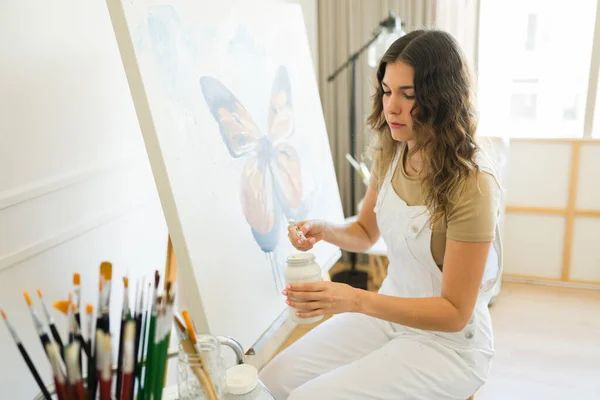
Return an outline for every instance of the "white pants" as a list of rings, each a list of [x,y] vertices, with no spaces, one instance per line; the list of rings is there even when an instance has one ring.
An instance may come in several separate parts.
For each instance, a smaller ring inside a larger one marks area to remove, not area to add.
[[[477,375],[458,352],[426,336],[409,332],[395,332],[390,323],[363,315],[349,313],[334,316],[309,332],[295,343],[278,355],[264,367],[260,374],[260,379],[271,391],[277,400],[362,399],[416,399],[431,400],[452,399],[465,400],[474,393],[483,383],[482,377]]]

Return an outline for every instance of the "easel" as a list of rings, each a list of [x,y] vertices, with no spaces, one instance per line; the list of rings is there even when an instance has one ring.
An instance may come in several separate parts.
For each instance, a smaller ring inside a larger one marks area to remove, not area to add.
[[[170,235],[168,237],[167,254],[166,258],[165,275],[163,291],[164,289],[165,291],[169,282],[173,285],[175,284],[177,276],[177,261],[175,256],[173,247]],[[166,363],[165,370],[163,385],[163,390],[166,386],[166,384],[168,373],[168,362],[172,357],[171,352],[169,352]],[[169,339],[169,348],[171,343],[170,338]],[[178,354],[174,351],[174,355]]]

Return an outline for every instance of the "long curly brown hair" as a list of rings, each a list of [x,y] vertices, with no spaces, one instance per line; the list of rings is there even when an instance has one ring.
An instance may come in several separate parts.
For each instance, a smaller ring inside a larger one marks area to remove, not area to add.
[[[431,225],[443,219],[449,206],[455,203],[465,186],[468,176],[479,169],[475,159],[479,148],[475,140],[476,124],[476,114],[473,102],[470,71],[458,43],[449,33],[437,30],[416,30],[405,35],[394,42],[383,56],[378,66],[376,91],[373,97],[373,108],[367,122],[375,134],[372,149],[374,173],[381,180],[385,176],[394,158],[398,142],[393,139],[384,114],[382,99],[383,93],[382,81],[388,63],[403,62],[414,68],[415,103],[411,111],[415,144],[407,156],[420,153],[423,163],[419,176],[422,183],[423,202],[431,214]],[[377,182],[378,189],[382,182]]]

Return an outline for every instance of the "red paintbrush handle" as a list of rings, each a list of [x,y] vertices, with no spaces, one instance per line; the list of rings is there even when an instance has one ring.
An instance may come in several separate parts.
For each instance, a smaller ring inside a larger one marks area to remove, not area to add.
[[[62,383],[62,384],[58,382],[57,378],[54,379],[56,392],[58,399],[59,400],[69,400],[69,398],[66,384]]]
[[[121,395],[118,400],[131,400],[131,395],[133,386],[134,378],[133,373],[129,373],[127,374],[123,374],[122,382]]]
[[[100,400],[111,400],[111,380],[103,380],[101,381],[100,382]]]
[[[86,393],[85,389],[81,380],[79,380],[72,388],[71,400],[86,400]]]

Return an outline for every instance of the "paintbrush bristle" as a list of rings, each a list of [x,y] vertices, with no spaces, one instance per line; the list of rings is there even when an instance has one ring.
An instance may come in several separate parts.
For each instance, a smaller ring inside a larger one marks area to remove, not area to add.
[[[27,290],[24,290],[23,293],[26,301],[29,307],[30,306],[32,305],[32,301],[30,296]]]
[[[106,261],[101,263],[100,268],[100,274],[104,277],[106,281],[111,281],[112,279],[112,264],[109,262],[107,262]]]
[[[43,296],[42,292],[39,288],[37,289],[36,290],[36,291],[39,297],[42,298]]]
[[[87,304],[86,307],[86,312],[89,316],[90,315],[93,313],[93,306],[91,304]]]
[[[175,314],[173,317],[176,324],[180,330],[181,332],[185,332],[186,330],[185,324],[184,323],[179,316]]]
[[[5,321],[6,319],[7,321],[7,317],[3,309],[1,307],[0,309],[0,313]]]
[[[188,311],[184,309],[181,313],[184,319],[186,326],[187,333],[193,344],[196,344],[197,340],[194,328],[194,326]]]
[[[155,290],[157,290],[159,285],[160,279],[160,275],[159,271],[155,271]]]
[[[78,273],[74,273],[73,278],[73,284],[76,285],[80,285],[80,274]]]
[[[60,300],[53,303],[53,307],[62,313],[66,315],[68,312],[69,308],[69,304],[70,304],[69,300]]]
[[[128,277],[123,277],[124,287],[127,288],[128,288],[128,286],[129,282]]]

